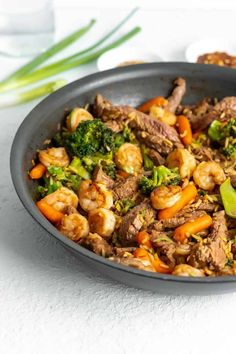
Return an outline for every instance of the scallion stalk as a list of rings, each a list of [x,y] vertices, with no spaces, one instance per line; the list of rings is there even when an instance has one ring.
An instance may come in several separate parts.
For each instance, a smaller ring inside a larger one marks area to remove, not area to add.
[[[27,74],[54,55],[63,50],[77,40],[88,32],[95,23],[96,21],[97,20],[93,19],[89,22],[89,24],[72,33],[61,40],[42,53],[25,65],[20,68],[20,69],[16,71],[6,78],[0,83],[0,87],[5,86],[3,85],[9,81],[13,81]]]
[[[48,69],[43,67],[33,72],[26,75],[22,78],[20,78],[14,81],[11,81],[5,84],[4,87],[0,87],[0,92],[4,92],[31,84],[37,81],[39,81],[57,74],[71,69],[87,63],[97,58],[102,54],[109,50],[119,46],[131,38],[135,35],[140,32],[141,28],[139,27],[135,27],[130,31],[126,34],[119,38],[115,41],[106,46],[80,58],[76,60],[67,62],[67,61],[55,67]]]
[[[68,83],[64,80],[60,79],[55,81],[49,82],[38,87],[32,89],[28,91],[22,92],[21,93],[5,94],[0,96],[0,108],[2,108],[16,105],[21,104],[46,95],[55,91],[62,87]]]

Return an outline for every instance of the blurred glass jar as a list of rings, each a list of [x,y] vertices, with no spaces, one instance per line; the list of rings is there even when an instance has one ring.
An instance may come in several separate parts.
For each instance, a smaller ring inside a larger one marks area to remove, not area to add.
[[[55,24],[54,17],[53,0],[0,0],[0,52],[7,55],[19,57],[22,56],[33,56],[43,51],[53,43]]]

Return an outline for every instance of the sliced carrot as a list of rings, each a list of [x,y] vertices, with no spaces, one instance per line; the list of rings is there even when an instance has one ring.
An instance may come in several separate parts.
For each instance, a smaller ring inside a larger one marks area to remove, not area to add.
[[[156,271],[157,272],[166,274],[170,274],[172,272],[169,266],[162,261],[156,254],[155,256],[152,263]]]
[[[53,223],[57,223],[61,221],[64,216],[65,215],[61,212],[57,210],[47,203],[42,199],[40,201],[36,202],[36,204],[41,213],[50,221]]]
[[[135,258],[138,258],[145,261],[148,261],[152,267],[156,272],[163,273],[167,274],[172,272],[171,271],[170,269],[163,261],[162,262],[156,254],[154,258],[154,256],[146,250],[141,248],[139,248],[135,250],[133,254]]]
[[[191,144],[192,140],[192,131],[190,123],[187,117],[183,115],[181,115],[177,117],[177,121],[176,125],[180,135],[181,140],[185,146]]]
[[[161,96],[157,96],[153,98],[144,103],[137,108],[140,111],[144,113],[148,113],[149,112],[151,107],[154,105],[162,107],[167,105],[168,104],[168,100]]]
[[[43,176],[46,171],[46,167],[43,164],[39,163],[33,167],[29,173],[30,178],[33,179],[39,179]]]
[[[139,245],[141,245],[145,246],[150,249],[152,248],[152,244],[151,242],[149,233],[145,231],[141,231],[137,234],[136,238]]]
[[[184,243],[185,240],[192,234],[194,234],[204,230],[208,228],[212,225],[212,219],[209,215],[205,215],[203,216],[198,218],[190,222],[188,222],[176,228],[174,234],[174,239],[179,242]]]
[[[188,184],[183,190],[180,199],[172,206],[168,208],[160,210],[158,214],[158,218],[159,220],[163,219],[167,219],[172,217],[185,206],[190,202],[195,199],[195,198],[197,195],[197,190],[194,184]]]
[[[127,178],[131,175],[130,174],[124,171],[120,170],[118,170],[117,173],[118,176],[123,178]]]

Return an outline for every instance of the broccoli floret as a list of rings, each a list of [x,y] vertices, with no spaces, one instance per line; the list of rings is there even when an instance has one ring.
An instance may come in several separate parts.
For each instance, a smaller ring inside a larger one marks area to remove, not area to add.
[[[226,138],[231,136],[232,137],[236,137],[236,118],[231,118],[226,124],[221,122],[217,120],[214,120],[211,124],[208,130],[208,134],[212,141],[220,142]]]
[[[113,153],[111,152],[107,154],[105,154],[97,153],[93,155],[83,157],[82,160],[85,165],[87,170],[88,170],[91,174],[97,165],[101,165],[105,173],[113,179],[117,178],[116,177],[116,166],[114,162],[113,161]]]
[[[81,122],[78,126],[75,132],[67,134],[64,141],[66,147],[72,156],[76,156],[81,157],[99,152],[103,154],[113,150],[114,148],[115,133],[111,129],[107,128],[105,124],[99,119],[90,120]]]
[[[155,188],[162,185],[176,185],[180,183],[181,179],[177,168],[172,169],[168,169],[168,168],[162,165],[161,166],[155,167],[153,169],[152,177],[150,178],[143,176],[140,181],[140,187],[143,193],[146,194],[150,194],[154,188]]]
[[[86,178],[89,176],[86,170],[85,170],[83,166],[81,166],[82,168],[77,171],[81,173],[74,174],[72,168],[70,171],[70,165],[67,170],[67,168],[52,166],[51,166],[47,168],[48,173],[50,174],[50,178],[53,182],[54,189],[56,185],[58,186],[56,189],[63,185],[74,190],[75,191],[77,191],[82,180],[82,178]],[[50,194],[50,188],[47,192],[47,194]]]
[[[229,144],[229,146],[224,148],[221,149],[223,150],[221,150],[224,155],[228,157],[232,157],[236,155],[236,143],[234,144]]]
[[[116,179],[116,166],[114,162],[109,160],[103,160],[101,163],[101,165],[103,169],[103,170],[108,176],[114,180]]]
[[[90,178],[90,174],[89,173],[82,164],[82,162],[80,158],[78,157],[74,157],[69,166],[68,165],[68,169],[78,175],[84,179],[88,179]]]
[[[127,213],[129,210],[135,206],[135,202],[132,199],[126,198],[122,200],[120,200],[115,202],[115,207],[117,211],[123,215]]]
[[[145,170],[152,170],[154,166],[153,162],[149,156],[148,155],[149,150],[145,145],[141,145],[141,151],[143,159],[144,167]]]
[[[39,199],[43,198],[43,197],[54,192],[59,188],[62,186],[62,182],[55,179],[51,176],[48,177],[44,177],[43,180],[43,185],[39,185],[36,190],[38,198]]]

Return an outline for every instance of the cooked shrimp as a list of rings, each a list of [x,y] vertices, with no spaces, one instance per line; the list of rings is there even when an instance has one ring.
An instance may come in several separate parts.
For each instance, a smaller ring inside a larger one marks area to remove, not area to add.
[[[210,162],[202,162],[198,165],[193,174],[193,178],[195,183],[201,188],[205,190],[213,190],[216,184],[220,185],[225,181],[226,177],[223,170],[219,164],[213,161],[208,161]]]
[[[186,264],[180,264],[176,266],[175,265],[174,271],[171,273],[174,275],[180,276],[193,277],[204,277],[205,275],[203,271],[199,269],[198,269]]]
[[[56,148],[47,148],[49,149],[39,151],[38,157],[39,155],[39,161],[46,167],[53,166],[66,167],[68,166],[70,162],[69,157],[64,147],[60,147]]]
[[[126,172],[132,174],[134,174],[138,172],[142,169],[142,165],[143,161],[141,151],[139,147],[133,144],[129,143],[124,143],[118,150],[115,155],[114,159],[117,166],[117,167]]]
[[[180,172],[180,175],[182,179],[187,178],[189,179],[192,175],[196,167],[196,161],[193,155],[187,150],[183,148],[177,148],[177,149],[170,153],[167,158],[167,165],[169,168],[173,168],[178,167]]]
[[[75,131],[78,126],[82,121],[91,120],[93,119],[93,117],[87,110],[82,108],[77,107],[72,110],[72,112],[67,116],[66,121],[66,125],[67,129],[71,132]]]
[[[74,241],[78,241],[82,238],[87,236],[89,233],[89,224],[86,218],[80,214],[78,213],[71,213],[73,214],[65,215],[63,218],[59,227],[59,231],[65,235],[69,238]]]
[[[168,208],[174,205],[180,198],[182,194],[182,190],[180,186],[162,186],[155,188],[152,192],[150,198],[153,208],[158,209],[163,209]]]
[[[116,224],[116,219],[114,213],[110,210],[108,210],[103,208],[99,208],[89,212],[89,216],[88,219],[91,232],[96,233],[105,238],[106,238],[110,237],[113,232],[114,232]]]
[[[151,107],[150,111],[150,115],[159,120],[169,125],[175,125],[176,123],[177,118],[176,118],[175,114],[174,114],[163,108],[155,105]]]
[[[77,208],[78,204],[78,198],[76,194],[71,190],[65,187],[61,187],[54,192],[46,196],[41,200],[43,200],[48,204],[53,207],[57,210],[63,212],[65,212],[67,207],[72,207]]]
[[[81,182],[78,193],[79,198],[79,202],[82,208],[86,211],[90,211],[99,208],[104,208],[109,209],[112,207],[113,203],[113,196],[111,191],[107,190],[107,189],[104,184],[95,183],[90,180],[85,180]]]

